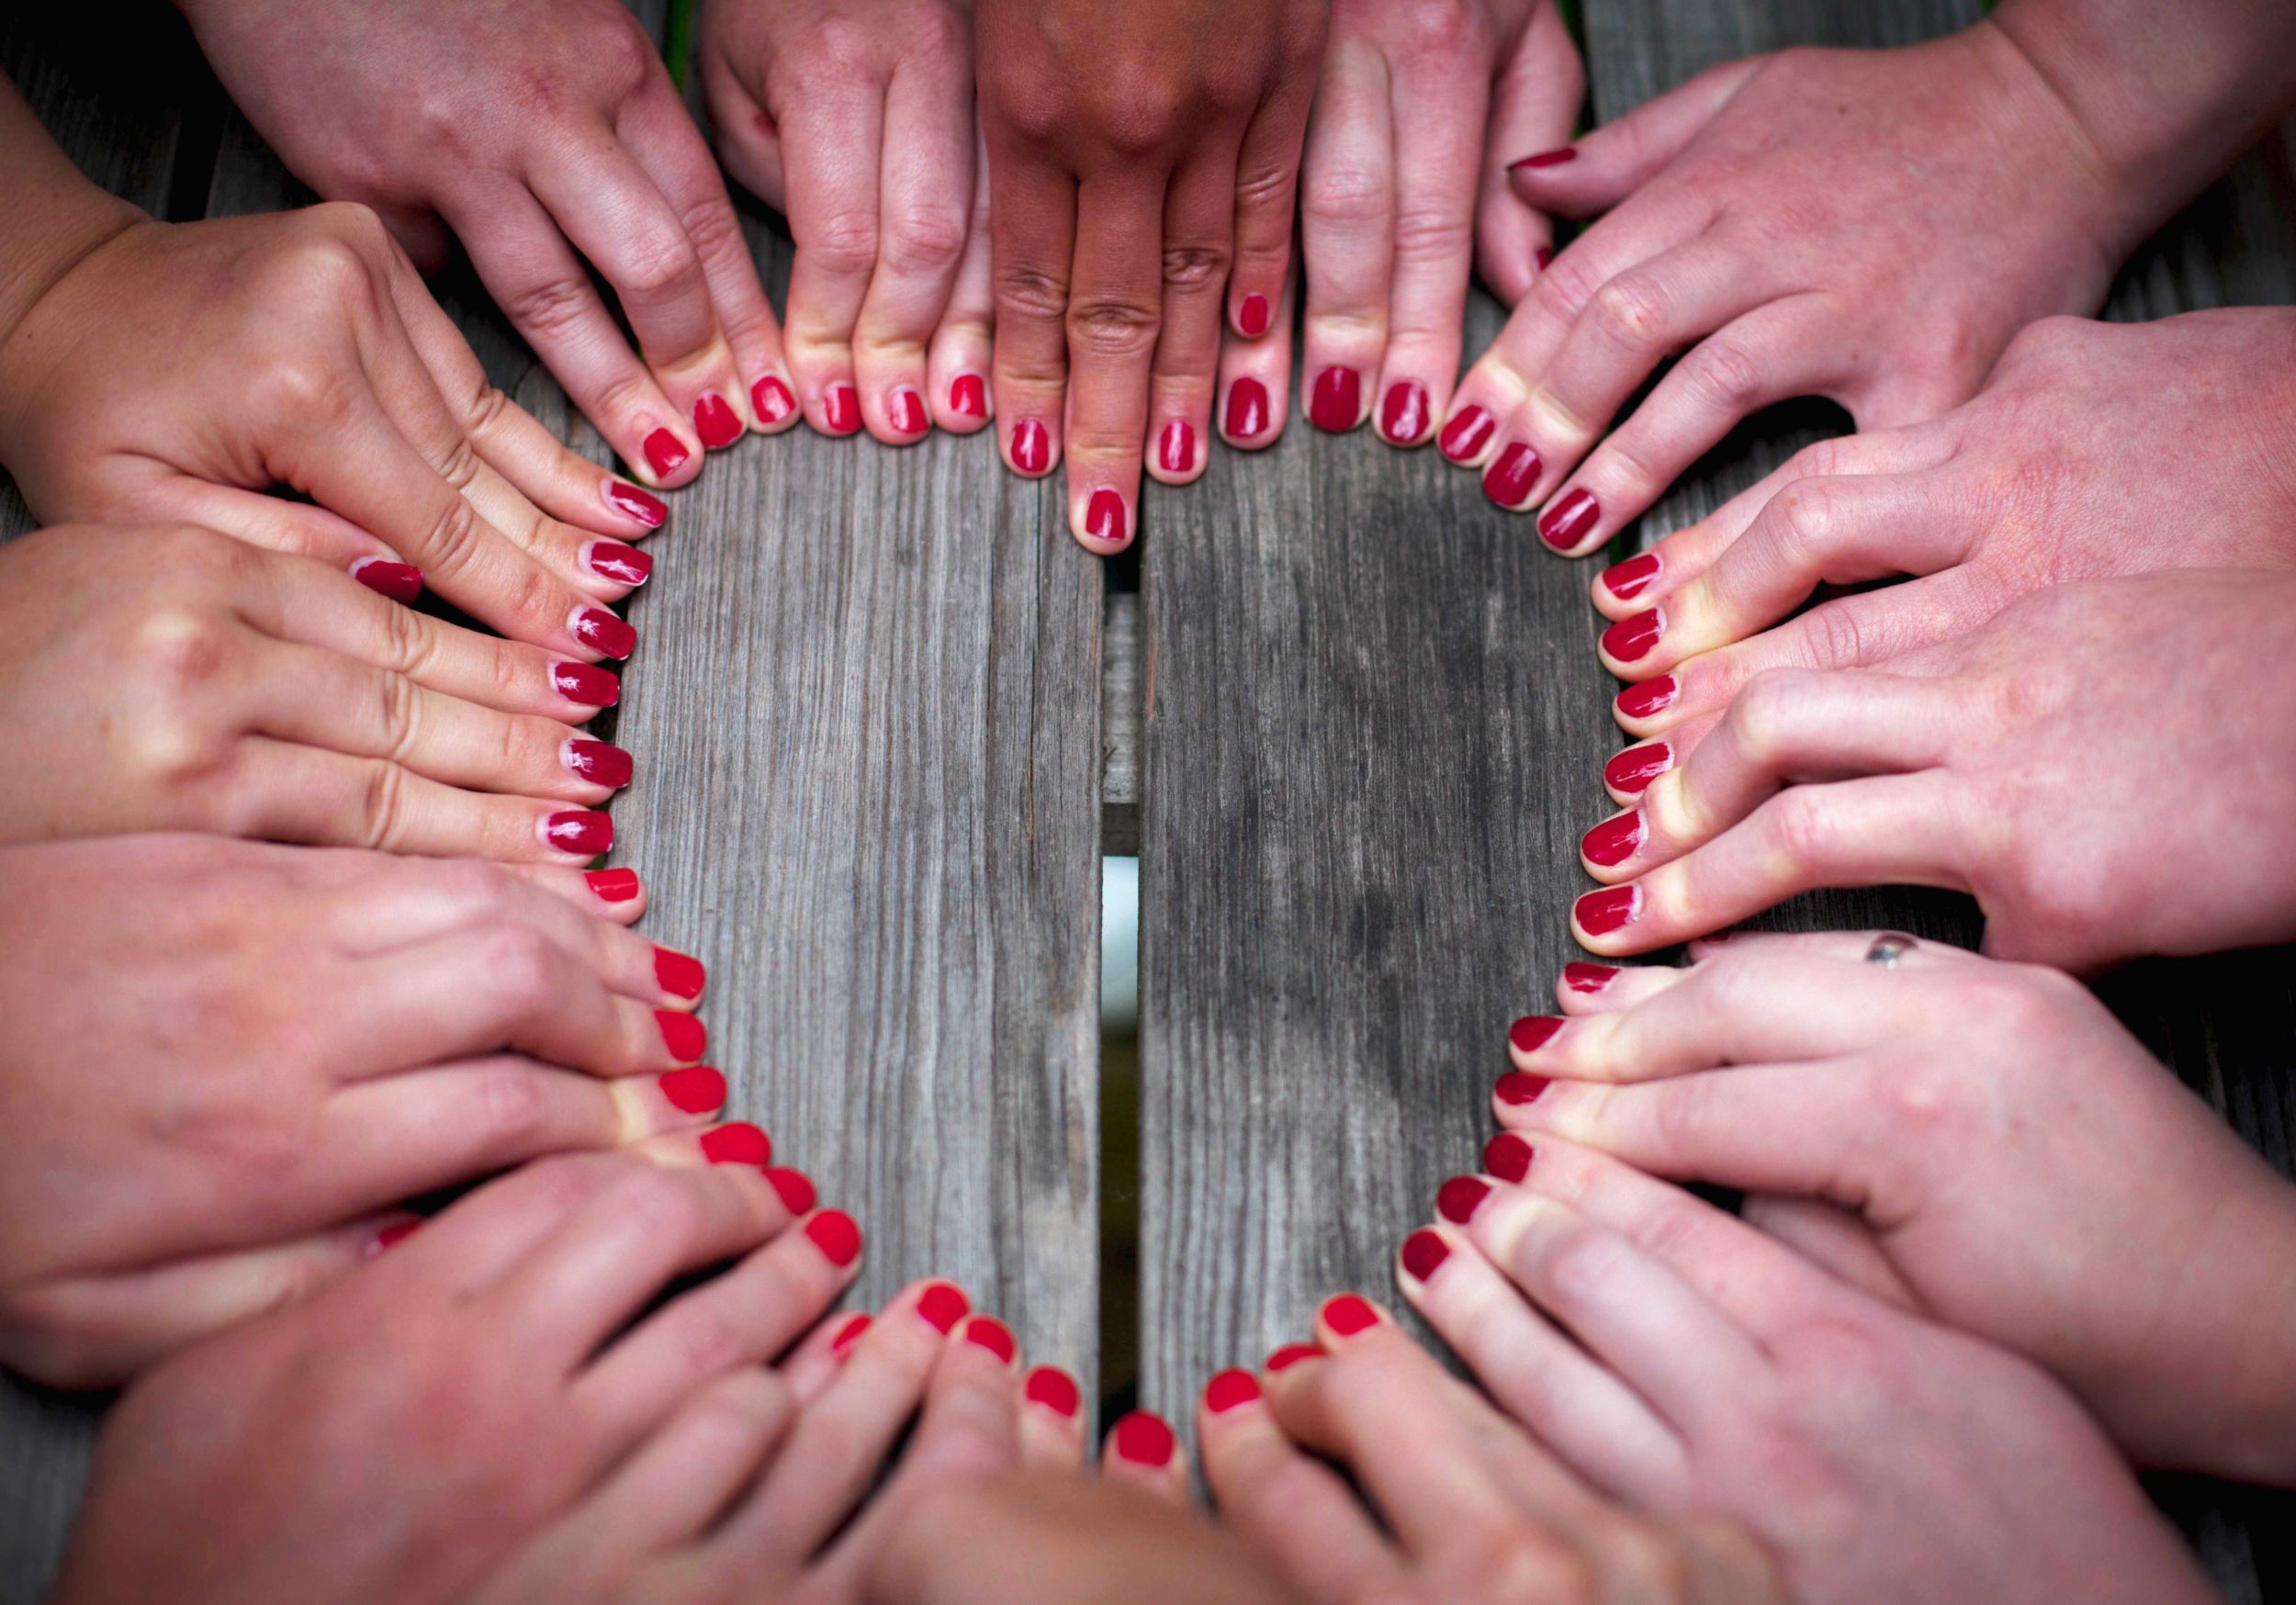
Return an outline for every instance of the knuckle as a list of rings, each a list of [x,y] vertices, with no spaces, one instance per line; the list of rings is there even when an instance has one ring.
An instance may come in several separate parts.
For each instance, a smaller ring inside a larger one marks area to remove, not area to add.
[[[483,538],[481,521],[474,505],[458,493],[449,498],[432,527],[422,548],[423,568],[461,575],[477,561]]]
[[[483,464],[474,441],[466,435],[457,437],[436,469],[438,476],[458,492],[467,489],[478,477]]]
[[[1302,180],[1301,210],[1308,219],[1322,225],[1347,228],[1384,223],[1390,215],[1391,201],[1390,188],[1382,174],[1349,163],[1321,164]]]
[[[1584,315],[1614,342],[1638,351],[1655,350],[1666,342],[1671,323],[1671,296],[1652,274],[1638,270],[1622,273],[1603,284],[1587,305]]]
[[[886,265],[898,274],[940,274],[953,268],[961,259],[968,238],[969,218],[962,207],[945,204],[914,205],[886,220],[884,231],[884,253]]]
[[[712,1302],[697,1302],[681,1312],[673,1327],[677,1350],[676,1367],[683,1375],[705,1376],[725,1373],[746,1358],[750,1343],[743,1327],[733,1319],[731,1314]],[[729,1433],[746,1433],[748,1429],[728,1411],[725,1421]]]
[[[382,672],[375,677],[371,690],[375,700],[375,729],[378,732],[385,754],[395,762],[403,762],[420,742],[420,700],[416,686],[404,677]]]
[[[1113,298],[1096,297],[1075,302],[1068,310],[1068,331],[1072,347],[1087,357],[1108,360],[1144,359],[1155,343],[1159,320],[1159,309]]]
[[[374,759],[368,764],[357,803],[356,845],[385,850],[393,848],[406,837],[411,808],[407,773],[396,764]]]
[[[1858,599],[1851,597],[1828,601],[1802,616],[1801,628],[1807,649],[1805,656],[1812,665],[1821,668],[1860,667],[1874,659],[1884,644],[1872,640],[1858,609],[1851,604]]]
[[[701,262],[692,241],[683,231],[658,226],[642,229],[627,246],[617,287],[625,293],[649,298],[666,297],[685,293],[699,286],[702,276]]]
[[[1766,387],[1761,365],[1754,354],[1737,339],[1717,333],[1702,342],[1684,363],[1685,380],[1695,398],[1705,407],[1734,415],[1756,409],[1766,397]]]
[[[1393,232],[1393,246],[1398,264],[1407,265],[1464,264],[1471,254],[1473,239],[1472,219],[1444,208],[1406,203],[1399,208]]]
[[[478,1128],[499,1142],[514,1146],[530,1144],[547,1134],[549,1105],[537,1074],[520,1063],[505,1061],[488,1064],[481,1071],[475,1088]]]
[[[1754,675],[1737,693],[1724,720],[1734,748],[1745,761],[1764,772],[1772,770],[1785,754],[1788,732],[1793,728],[1795,710],[1804,699],[1806,681],[1799,670],[1769,669]]]
[[[470,443],[498,435],[507,420],[516,410],[507,394],[482,376],[475,392],[470,395],[462,410],[462,421]],[[475,476],[477,465],[474,459],[471,473]],[[476,449],[474,443],[470,448],[475,460]]]
[[[1605,1285],[1615,1279],[1624,1244],[1620,1239],[1576,1221],[1559,1228],[1544,1251],[1546,1274],[1560,1298],[1575,1308],[1600,1296]]]
[[[1396,7],[1393,18],[1394,39],[1401,54],[1444,60],[1481,56],[1488,37],[1484,7],[1467,0],[1408,0]]]
[[[1821,795],[1822,788],[1794,786],[1762,804],[1766,838],[1774,856],[1788,867],[1806,870],[1835,863],[1842,850],[1841,831]]]
[[[499,1007],[521,1015],[551,1005],[560,993],[563,971],[557,949],[536,927],[512,920],[501,920],[486,932],[474,960],[474,975]]]
[[[546,342],[568,334],[586,320],[595,297],[587,279],[580,276],[548,275],[510,290],[501,299],[503,312],[512,324]]]
[[[1218,287],[1225,284],[1229,274],[1230,255],[1224,249],[1209,246],[1169,245],[1163,251],[1162,277],[1167,288],[1181,291],[1192,291]]]
[[[804,62],[807,77],[822,76],[833,82],[872,82],[881,75],[879,36],[876,29],[861,17],[838,13],[819,17],[803,34],[793,58]]]
[[[739,219],[728,200],[715,196],[687,208],[680,218],[690,246],[700,259],[706,262],[739,253],[744,245]]]
[[[613,1207],[639,1224],[644,1240],[673,1245],[692,1244],[699,1239],[707,1222],[700,1198],[678,1171],[650,1166],[624,1177],[613,1188]]]
[[[1537,307],[1559,324],[1570,325],[1604,286],[1582,257],[1585,253],[1565,249],[1555,257],[1548,268],[1533,278],[1531,295]]]
[[[869,273],[876,264],[880,244],[879,219],[875,213],[870,209],[847,208],[827,213],[811,237],[800,245],[820,266],[839,276],[859,276]]]
[[[1000,318],[1051,320],[1063,318],[1067,311],[1068,297],[1066,283],[1055,275],[1038,268],[1020,266],[1000,266],[996,273],[996,299]]]

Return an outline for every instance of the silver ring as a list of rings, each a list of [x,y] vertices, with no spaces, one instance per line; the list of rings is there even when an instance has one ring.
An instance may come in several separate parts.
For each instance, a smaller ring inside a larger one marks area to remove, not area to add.
[[[1865,961],[1885,968],[1896,968],[1905,954],[1916,945],[1916,938],[1908,934],[1890,932],[1876,937],[1864,955]]]

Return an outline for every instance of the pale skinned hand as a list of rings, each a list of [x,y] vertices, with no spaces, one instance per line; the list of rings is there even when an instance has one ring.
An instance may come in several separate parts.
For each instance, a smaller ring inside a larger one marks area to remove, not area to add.
[[[1514,1029],[1512,1075],[1496,1104],[1503,1125],[1534,1148],[1551,1135],[1603,1150],[1648,1173],[1774,1195],[1749,1204],[1748,1218],[1878,1294],[2030,1357],[2057,1375],[2139,1461],[2249,1481],[2296,1483],[2296,1193],[2123,1030],[2088,991],[2054,971],[1993,962],[1937,943],[1914,943],[1890,970],[1864,961],[1875,933],[1742,937],[1703,948],[1690,969],[1575,967],[1557,991],[1563,1016],[1529,1016]],[[1515,1170],[1527,1150],[1494,1149],[1492,1169]]]
[[[1518,1605],[1783,1605],[1786,1597],[1767,1557],[1737,1524],[1715,1519],[1679,1521],[1632,1513],[1603,1496],[1360,1298],[1347,1296],[1325,1303],[1315,1342],[1277,1349],[1260,1374],[1230,1370],[1211,1380],[1198,1413],[1198,1434],[1205,1474],[1224,1524],[1249,1540],[1312,1605],[1346,1605],[1367,1599]]]
[[[148,836],[0,849],[0,870],[31,940],[0,976],[0,1360],[55,1385],[112,1384],[182,1343],[282,1303],[349,1269],[408,1220],[392,1207],[548,1152],[642,1142],[668,1157],[734,1140],[700,1130],[725,1099],[723,1076],[698,1067],[706,1035],[691,1013],[704,986],[702,964],[623,928],[642,904],[634,876],[398,859],[357,850],[293,848],[190,836]]]
[[[2296,621],[2296,574],[2218,569],[2178,571],[2050,587],[2011,605],[1973,634],[1868,668],[1769,670],[1751,679],[1677,766],[1649,781],[1634,808],[1597,825],[1581,842],[1582,863],[1606,887],[1577,901],[1572,927],[1582,945],[1604,955],[1646,951],[1724,929],[1800,892],[1829,886],[1927,884],[1974,894],[1986,919],[1987,953],[2088,972],[2138,955],[2217,952],[2296,937],[2296,823],[2283,803],[2296,783],[2296,679],[2265,670]],[[1694,663],[1680,678],[1688,695],[1638,724],[1649,735],[1704,711]]]
[[[262,550],[205,529],[96,525],[48,529],[0,549],[0,731],[20,759],[0,775],[0,842],[164,829],[577,866],[612,847],[612,817],[595,807],[631,778],[629,755],[569,727],[618,698],[618,681],[605,671],[438,622],[388,600],[319,562]]]
[[[369,204],[418,261],[436,266],[451,229],[494,298],[580,408],[633,470],[656,486],[686,484],[700,471],[702,452],[794,421],[778,328],[718,169],[650,39],[618,0],[177,0],[223,85],[285,163],[323,197]],[[635,353],[589,276],[596,269],[637,339]]]
[[[318,557],[403,602],[427,588],[502,634],[583,662],[629,657],[636,635],[608,606],[645,581],[653,559],[631,545],[667,517],[662,502],[580,458],[487,383],[477,359],[370,211],[339,205],[188,225],[132,222],[71,264],[21,317],[0,356],[0,455],[40,522],[197,522],[262,546]],[[270,493],[276,486],[303,494],[308,502]]]
[[[708,1448],[790,1412],[833,1369],[834,1322],[816,1324],[855,1274],[861,1243],[850,1218],[827,1210],[795,1218],[754,1166],[654,1165],[631,1156],[568,1156],[529,1166],[467,1196],[355,1274],[293,1309],[187,1351],[141,1379],[108,1419],[55,1603],[163,1598],[191,1605],[309,1600],[338,1605],[440,1605],[464,1600],[573,1510],[618,1486],[631,1498],[606,1512],[635,1527],[661,1521],[664,1478],[706,1482]],[[731,1268],[671,1296],[681,1279],[731,1262]]]
[[[720,153],[737,181],[786,214],[795,246],[784,340],[798,405],[816,430],[846,435],[861,427],[889,444],[915,442],[934,426],[969,434],[987,426],[992,314],[985,165],[977,157],[970,6],[963,0],[707,0],[699,17],[699,63]]]
[[[1806,1605],[1879,1605],[1974,1599],[2010,1605],[2072,1599],[2191,1605],[2215,1598],[2183,1543],[2143,1492],[2108,1439],[2057,1382],[2025,1359],[1897,1308],[1710,1205],[1593,1150],[1549,1138],[1522,1155],[1494,1154],[1495,1173],[1445,1189],[1439,1222],[1405,1240],[1398,1267],[1402,1292],[1524,1430],[1598,1488],[1664,1517],[1720,1517],[1742,1525],[1769,1550],[1790,1598]],[[1318,1341],[1338,1350],[1374,1311],[1323,1307]],[[1418,1422],[1399,1418],[1378,1442],[1398,1455]]]
[[[1323,36],[1328,0],[1151,0],[1114,8],[1088,0],[976,0],[980,114],[991,181],[996,336],[993,381],[1003,456],[1018,473],[1041,477],[1065,453],[1070,527],[1088,551],[1112,554],[1133,539],[1143,453],[1154,440],[1158,477],[1183,480],[1201,467],[1225,325],[1245,339],[1266,341],[1285,292],[1301,145]],[[1223,430],[1251,440],[1279,423],[1236,431],[1232,399]]]

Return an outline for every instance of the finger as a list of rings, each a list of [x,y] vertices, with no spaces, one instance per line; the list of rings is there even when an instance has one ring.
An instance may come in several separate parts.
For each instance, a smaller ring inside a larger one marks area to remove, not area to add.
[[[1478,270],[1489,291],[1512,309],[1552,254],[1554,233],[1548,216],[1515,195],[1507,170],[1525,152],[1560,149],[1570,140],[1584,98],[1584,72],[1559,6],[1537,6],[1516,47],[1499,72],[1491,91],[1491,113],[1482,145],[1475,230]]]
[[[1519,194],[1540,209],[1572,218],[1587,217],[1617,205],[1676,159],[1762,63],[1762,58],[1750,57],[1715,66],[1579,139],[1574,144],[1518,152],[1510,166]]]
[[[1307,283],[1307,306],[1302,335],[1304,402],[1311,422],[1328,432],[1353,430],[1366,415],[1366,376],[1376,376],[1387,342],[1398,209],[1390,82],[1386,59],[1367,42],[1341,37],[1327,51],[1309,127],[1301,176],[1301,247]]]
[[[945,1337],[970,1313],[970,1301],[961,1287],[938,1278],[910,1284],[873,1317],[861,1316],[828,1320],[782,1363],[780,1372],[808,1407],[826,1392],[857,1349],[861,1339],[880,1320],[922,1320]]]
[[[1856,1214],[1839,1206],[1813,1199],[1763,1196],[1747,1199],[1741,1215],[1748,1224],[1782,1242],[1845,1283],[1908,1311],[1919,1311],[1921,1301],[1894,1268],[1873,1230]]]
[[[1892,937],[1901,947],[1893,967],[1924,970],[1943,967],[1967,967],[1986,963],[1975,953],[1941,939],[1918,940],[1899,933],[1870,931],[1813,931],[1796,932],[1740,930],[1716,934],[1692,942],[1686,950],[1693,967],[1718,958],[1745,954],[1778,959],[1828,959],[1867,961],[1876,941],[1885,936]]]
[[[1154,355],[1147,428],[1154,443],[1147,461],[1150,473],[1161,482],[1178,485],[1195,480],[1207,462],[1210,422],[1222,336],[1223,301],[1232,261],[1235,174],[1226,151],[1200,151],[1174,177],[1165,199],[1162,323]]]
[[[1254,451],[1274,443],[1282,432],[1288,415],[1295,297],[1288,280],[1272,307],[1271,320],[1260,337],[1248,340],[1231,337],[1223,342],[1220,364],[1219,433],[1231,446]]]
[[[602,920],[622,926],[636,923],[645,913],[650,900],[641,879],[634,870],[580,870],[536,864],[508,864],[500,866],[505,871],[529,881],[564,901]]]
[[[805,416],[824,434],[850,435],[861,427],[863,414],[855,379],[853,331],[884,243],[880,187],[885,164],[885,82],[881,63],[855,61],[814,73],[801,94],[774,85],[772,108],[780,129],[790,229],[796,244],[787,300],[786,350]]]
[[[480,1298],[593,1204],[652,1169],[641,1150],[630,1149],[559,1156],[524,1165],[468,1192],[441,1212],[421,1222],[421,1230],[408,1236],[403,1219],[394,1229],[388,1260],[373,1269],[377,1285],[444,1292],[466,1303]]]
[[[1278,74],[1278,87],[1254,116],[1237,150],[1233,254],[1226,297],[1229,328],[1244,342],[1261,342],[1281,323],[1288,327],[1293,279],[1291,247],[1303,147],[1319,73],[1300,63],[1313,61],[1322,49],[1319,14],[1316,39],[1289,40],[1294,59],[1291,68]],[[1289,388],[1289,352],[1284,368],[1273,376],[1277,391]]]
[[[1074,179],[1043,154],[991,135],[988,141],[993,202],[991,223],[995,331],[992,389],[1006,464],[1017,473],[1038,478],[1050,472],[1062,448],[1061,433],[1068,374],[1067,318],[1076,226],[1077,196]]]
[[[1187,1503],[1187,1465],[1178,1452],[1177,1438],[1169,1423],[1153,1412],[1134,1410],[1119,1419],[1109,1430],[1103,1446],[1100,1465],[1103,1476],[1135,1487],[1176,1506]]]
[[[995,293],[991,262],[991,229],[988,208],[989,184],[986,155],[974,135],[974,196],[965,247],[944,313],[928,352],[934,421],[939,427],[958,433],[974,433],[988,422],[990,394],[986,378],[992,366]]]
[[[1054,1468],[1074,1473],[1082,1469],[1086,1445],[1081,1394],[1075,1378],[1058,1367],[1040,1366],[1029,1372],[1023,1381],[1019,1429],[1019,1461],[1024,1467]]]
[[[1139,482],[1148,423],[1149,382],[1162,320],[1164,174],[1139,170],[1088,180],[1078,193],[1075,264],[1065,322],[1070,370],[1064,433],[1071,530],[1086,549],[1105,556],[1128,546],[1135,531]]]
[[[155,520],[187,522],[230,535],[253,547],[286,555],[306,556],[351,578],[398,605],[411,605],[422,594],[422,570],[403,562],[396,550],[344,518],[321,507],[178,475],[161,475],[150,481],[148,499],[141,503]]]
[[[1564,966],[1554,990],[1563,1015],[1573,1016],[1615,1013],[1633,1007],[1678,982],[1686,971],[1664,965],[1641,965],[1620,968],[1575,960]]]
[[[1676,768],[1719,719],[1715,715],[1674,729],[1665,738],[1636,744],[1616,753],[1604,764],[1604,787],[1615,803],[1630,807],[1659,777]]]
[[[1446,411],[1458,373],[1468,286],[1474,253],[1475,178],[1482,150],[1486,99],[1481,82],[1450,83],[1461,63],[1416,52],[1396,62],[1391,118],[1395,140],[1394,225],[1387,342],[1378,370],[1378,425],[1381,437],[1394,445],[1415,446],[1428,438]]]

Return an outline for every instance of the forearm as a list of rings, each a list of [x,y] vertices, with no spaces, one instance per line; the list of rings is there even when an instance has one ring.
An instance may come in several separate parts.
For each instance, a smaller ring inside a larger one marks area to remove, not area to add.
[[[8,340],[30,307],[76,263],[144,216],[137,208],[103,191],[81,174],[6,79],[0,76],[0,373],[5,371]]]

